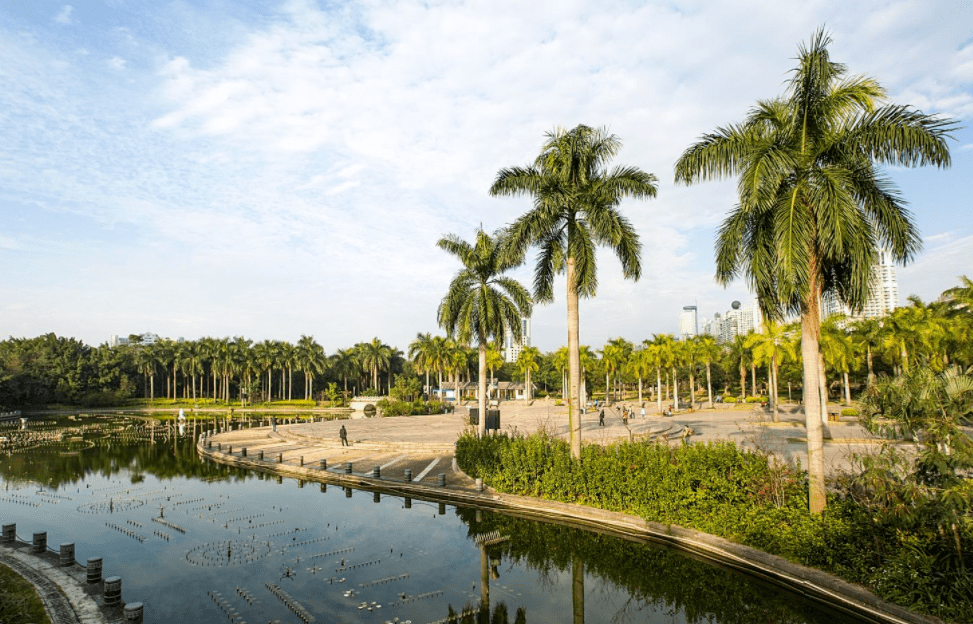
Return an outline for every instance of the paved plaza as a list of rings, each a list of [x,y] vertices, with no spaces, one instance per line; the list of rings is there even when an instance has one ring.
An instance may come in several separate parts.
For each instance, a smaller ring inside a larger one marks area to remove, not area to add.
[[[223,432],[210,439],[238,448],[247,447],[250,458],[262,451],[267,460],[275,459],[279,453],[283,464],[316,466],[324,459],[330,470],[341,471],[346,462],[352,462],[355,475],[370,475],[377,465],[384,478],[395,478],[410,469],[414,481],[431,483],[443,472],[453,484],[471,485],[469,479],[457,468],[453,454],[454,442],[468,426],[468,407],[460,406],[454,414],[387,418],[357,418],[310,423],[278,424],[276,432],[266,427]],[[807,466],[804,415],[800,407],[790,406],[781,409],[778,423],[773,422],[769,411],[752,406],[723,409],[705,409],[659,417],[654,404],[647,404],[645,419],[635,408],[635,417],[624,423],[618,406],[605,408],[605,426],[599,424],[599,410],[589,410],[582,418],[582,438],[586,443],[605,444],[624,439],[641,440],[665,440],[672,443],[730,440],[744,447],[764,450],[784,460]],[[548,400],[539,400],[529,405],[519,400],[501,403],[501,431],[526,434],[542,431],[564,439],[569,437],[567,408]],[[851,468],[854,454],[877,450],[877,441],[850,417],[829,424],[825,446],[826,471],[833,474]],[[348,432],[349,446],[341,446],[339,431],[344,425]]]

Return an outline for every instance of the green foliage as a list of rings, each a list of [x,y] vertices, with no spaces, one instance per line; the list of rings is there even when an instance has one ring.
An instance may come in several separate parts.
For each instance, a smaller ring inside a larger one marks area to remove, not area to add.
[[[422,390],[422,383],[418,378],[414,377],[399,376],[396,380],[394,385],[390,392],[391,397],[397,401],[401,402],[414,400],[419,397]]]
[[[859,411],[854,408],[845,408],[841,410],[841,415],[846,416],[851,416],[851,417],[859,415]]]
[[[50,624],[50,620],[47,615],[43,604],[33,587],[28,581],[6,566],[0,564],[0,622],[35,622],[39,624]]]
[[[951,548],[952,532],[937,532],[934,526],[907,526],[884,519],[852,495],[852,484],[842,484],[841,495],[824,514],[811,514],[807,508],[807,474],[798,467],[782,464],[762,453],[739,449],[731,442],[673,445],[651,442],[625,442],[605,447],[590,445],[583,447],[580,462],[571,458],[567,442],[547,435],[513,436],[506,434],[481,438],[466,433],[457,442],[456,461],[466,473],[500,491],[549,499],[638,515],[650,521],[701,530],[840,575],[850,581],[867,585],[884,597],[925,613],[959,620],[964,610],[973,609],[973,594],[967,591],[970,584],[962,570],[973,565],[973,529],[968,522],[956,528],[961,549]],[[918,561],[936,573],[917,581],[908,580]]]
[[[440,414],[447,413],[449,406],[446,404],[438,402],[429,402],[418,400],[412,402],[386,399],[382,399],[375,406],[380,409],[383,417],[423,415]]]
[[[725,404],[726,403],[734,404],[738,402],[738,398],[733,396],[725,396],[723,400]]]

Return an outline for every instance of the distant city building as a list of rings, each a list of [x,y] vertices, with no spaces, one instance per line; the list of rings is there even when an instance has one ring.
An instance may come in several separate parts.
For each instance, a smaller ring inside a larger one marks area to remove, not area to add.
[[[751,305],[744,307],[738,302],[733,302],[731,309],[724,314],[716,313],[713,318],[704,320],[701,333],[713,336],[720,343],[731,342],[736,335],[745,335],[752,331],[761,332],[763,321],[758,301],[754,300]]]
[[[680,316],[679,327],[680,339],[684,340],[695,337],[698,333],[698,327],[697,306],[694,305],[690,306],[684,306]]]
[[[869,298],[861,312],[854,313],[831,292],[827,293],[822,297],[821,316],[823,320],[835,314],[842,314],[856,320],[866,318],[882,317],[890,313],[898,307],[899,295],[894,263],[891,254],[884,249],[879,252],[876,262],[872,267],[871,286],[871,292]]]
[[[138,334],[139,338],[136,344],[147,345],[151,345],[159,341],[160,337],[156,334],[151,332],[145,332],[147,333]],[[132,342],[129,337],[124,337],[116,335],[112,335],[109,340],[109,347],[114,347],[131,344]],[[179,342],[183,341],[180,337]]]
[[[521,318],[521,337],[520,341],[515,340],[512,332],[508,331],[505,338],[504,357],[505,361],[509,363],[516,362],[523,348],[531,346],[531,327],[529,318]]]

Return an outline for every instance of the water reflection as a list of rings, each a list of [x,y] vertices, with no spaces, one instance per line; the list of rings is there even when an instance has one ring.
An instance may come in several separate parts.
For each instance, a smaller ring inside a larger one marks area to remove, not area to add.
[[[202,462],[196,457],[192,433],[203,429],[187,422],[188,434],[115,418],[102,420],[102,426],[79,429],[77,421],[52,423],[45,430],[59,435],[37,436],[29,448],[9,452],[0,459],[4,493],[0,498],[0,515],[4,523],[17,522],[20,535],[47,529],[50,542],[76,541],[79,562],[90,556],[106,556],[106,572],[124,577],[124,599],[146,602],[148,620],[159,624],[192,621],[290,621],[306,612],[321,621],[429,623],[451,621],[481,624],[563,622],[594,624],[628,622],[835,624],[848,621],[754,580],[667,549],[564,526],[429,501],[335,487],[304,487],[304,482]]]

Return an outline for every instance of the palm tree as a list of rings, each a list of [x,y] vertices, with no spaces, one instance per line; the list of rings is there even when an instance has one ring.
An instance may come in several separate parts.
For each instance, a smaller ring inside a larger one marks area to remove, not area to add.
[[[711,370],[711,364],[719,358],[722,352],[721,346],[717,343],[713,336],[697,336],[698,352],[701,362],[705,364],[707,375],[707,383],[708,401],[711,408],[715,406],[713,400]]]
[[[351,349],[339,349],[332,357],[331,370],[343,379],[344,392],[346,396],[348,392],[347,382],[349,376],[357,377],[360,372],[359,362]]]
[[[662,414],[662,384],[661,371],[665,364],[665,360],[664,347],[655,341],[650,341],[647,339],[643,341],[643,351],[646,355],[644,356],[651,367],[655,368],[657,373],[656,396],[658,413]]]
[[[425,387],[427,390],[426,399],[429,400],[428,390],[429,388],[429,374],[434,368],[431,357],[431,351],[432,335],[428,331],[427,333],[417,333],[416,338],[409,344],[408,356],[413,363],[416,371],[425,375]]]
[[[154,344],[145,346],[138,346],[135,356],[135,360],[139,371],[148,378],[150,387],[150,403],[154,403],[154,379],[156,364],[156,356],[153,348]]]
[[[855,344],[850,333],[843,327],[845,318],[840,315],[834,315],[825,320],[821,326],[820,346],[825,365],[842,374],[843,378],[844,396],[845,405],[851,405],[850,388],[848,373],[855,361],[856,355]],[[825,378],[824,386],[827,388],[826,376]]]
[[[579,356],[580,376],[581,378],[579,392],[579,399],[582,403],[581,407],[582,411],[587,402],[587,392],[586,377],[587,371],[596,367],[597,361],[594,351],[588,345],[580,345],[579,350]]]
[[[303,372],[305,379],[305,388],[304,399],[307,400],[313,397],[313,386],[315,373],[322,374],[328,361],[324,350],[311,336],[302,335],[296,346],[294,361],[299,370]]]
[[[490,371],[490,383],[491,387],[495,384],[494,375],[496,369],[502,367],[504,362],[504,358],[497,344],[488,345],[486,356],[486,364]]]
[[[638,400],[640,407],[643,402],[643,378],[648,375],[653,365],[651,359],[651,353],[646,347],[634,352],[630,357],[626,365],[626,372],[637,377],[638,387]]]
[[[534,280],[534,294],[537,301],[552,302],[554,276],[565,272],[569,363],[571,453],[574,458],[581,458],[580,411],[579,297],[594,297],[597,287],[595,248],[598,244],[607,246],[619,257],[624,277],[637,280],[641,273],[641,244],[633,226],[617,209],[623,197],[647,198],[656,196],[657,178],[634,167],[617,167],[609,171],[606,166],[621,148],[619,138],[581,124],[572,130],[557,129],[549,134],[540,154],[532,165],[501,169],[490,190],[491,194],[507,196],[528,194],[534,197],[534,208],[510,225],[511,252],[517,257],[523,257],[529,247],[536,244],[540,249]]]
[[[947,140],[953,123],[899,105],[876,106],[886,95],[877,81],[867,77],[846,77],[846,67],[831,61],[827,49],[831,37],[819,29],[808,46],[799,48],[798,64],[784,97],[759,102],[744,123],[719,129],[689,148],[675,165],[676,181],[690,183],[740,175],[738,204],[723,223],[717,241],[717,280],[725,285],[743,273],[756,293],[767,317],[778,318],[782,307],[801,315],[810,488],[809,507],[816,514],[825,508],[822,407],[819,401],[819,369],[820,302],[823,292],[833,292],[856,311],[864,305],[869,295],[871,266],[882,243],[899,263],[909,260],[920,247],[919,237],[900,196],[876,164],[908,166],[934,164],[945,168],[950,162]]]
[[[525,376],[525,397],[527,401],[532,400],[532,373],[539,369],[539,359],[541,355],[539,351],[536,347],[531,346],[523,348],[518,356],[517,363],[519,369]]]
[[[750,349],[746,343],[746,337],[742,335],[735,335],[733,341],[728,344],[726,356],[731,365],[737,366],[740,376],[741,396],[741,400],[744,400],[746,396],[746,383],[747,369],[750,365],[752,359],[752,355]]]
[[[779,422],[778,391],[777,377],[780,365],[787,359],[795,359],[797,354],[793,352],[793,346],[787,336],[789,328],[772,320],[768,319],[763,323],[762,332],[748,334],[744,340],[744,344],[752,353],[752,361],[761,365],[766,365],[768,369],[769,385],[770,390],[769,397],[773,413],[773,422]]]
[[[882,347],[882,325],[876,318],[865,318],[857,321],[852,324],[853,334],[853,339],[866,354],[867,376],[867,383],[870,387],[875,382],[874,363],[874,352]]]
[[[610,385],[609,379],[615,380],[620,369],[624,363],[625,358],[625,354],[621,346],[610,342],[602,349],[602,356],[601,361],[604,368],[605,375],[606,389],[605,396],[607,401],[609,398],[609,392],[612,391],[612,400],[616,399],[614,391],[614,384]]]
[[[532,303],[529,292],[518,281],[503,275],[523,262],[502,253],[502,233],[497,231],[492,238],[481,227],[472,245],[452,234],[438,240],[438,246],[457,258],[463,267],[454,277],[438,311],[438,323],[451,336],[466,344],[475,341],[478,348],[478,375],[479,435],[485,435],[487,343],[501,341],[509,332],[518,342],[522,335],[521,318],[529,318],[532,312]]]
[[[554,354],[553,359],[555,367],[561,372],[562,378],[562,384],[561,393],[562,399],[567,398],[567,372],[569,361],[568,348],[565,346],[558,349]]]
[[[371,342],[359,344],[360,350],[359,356],[361,365],[372,372],[372,388],[381,395],[381,390],[379,387],[378,374],[380,369],[389,365],[392,354],[392,349],[376,337]]]
[[[268,402],[271,400],[272,369],[275,359],[275,349],[272,341],[265,341],[255,344],[252,351],[256,367],[259,372],[266,372],[267,378],[267,386],[264,393],[264,400]]]

